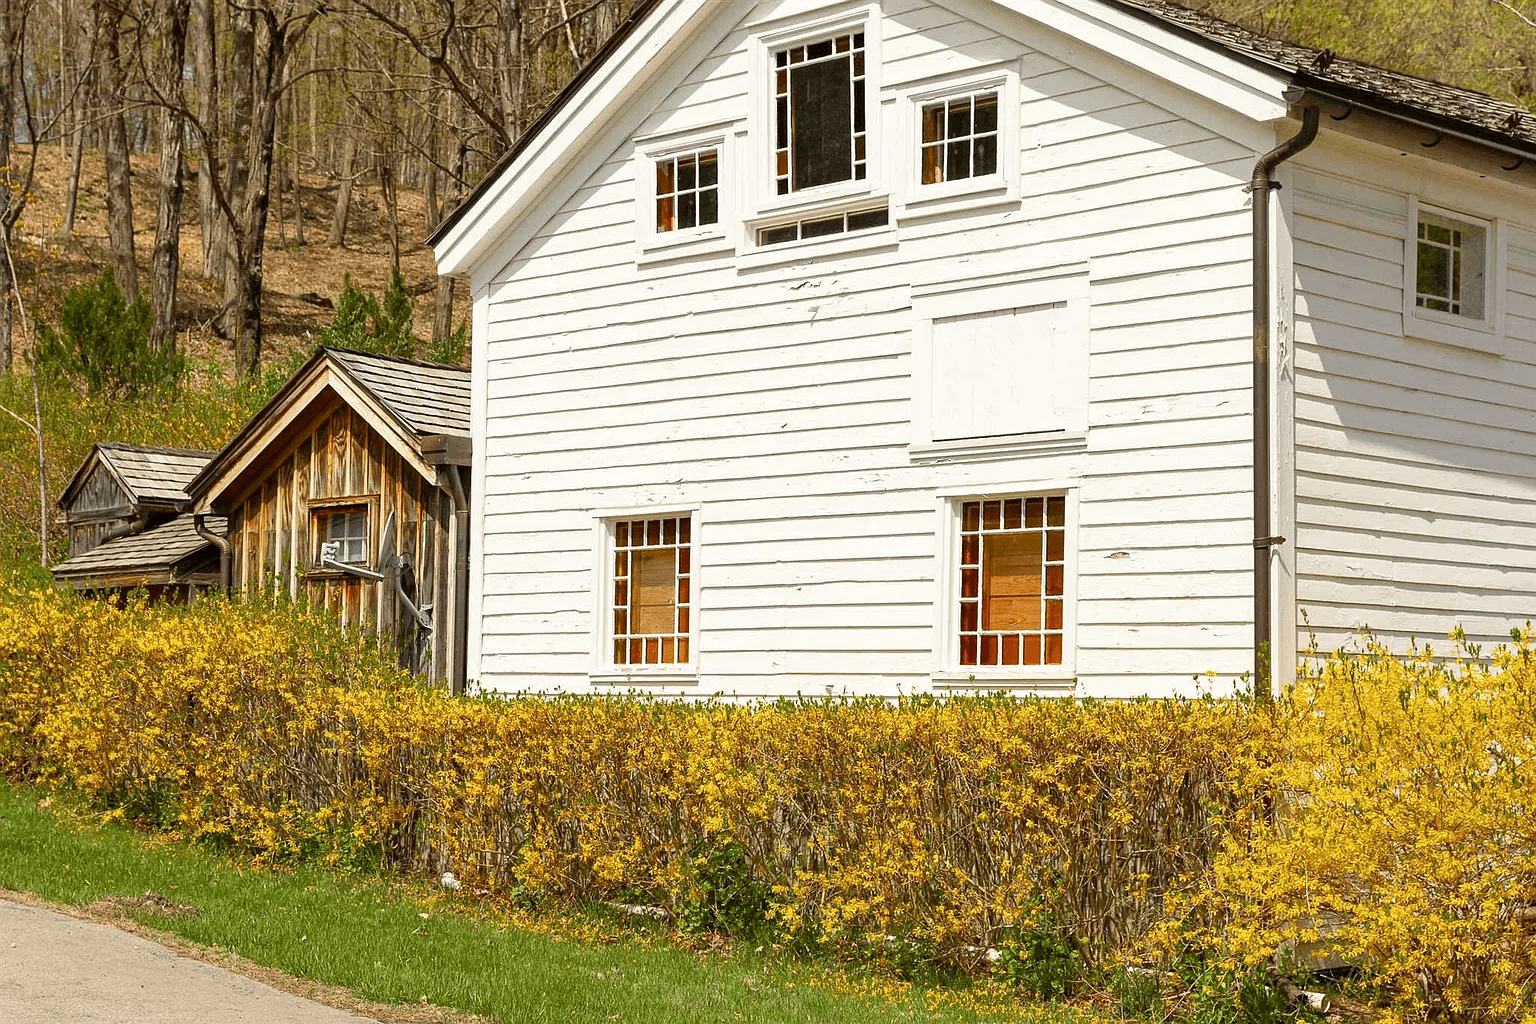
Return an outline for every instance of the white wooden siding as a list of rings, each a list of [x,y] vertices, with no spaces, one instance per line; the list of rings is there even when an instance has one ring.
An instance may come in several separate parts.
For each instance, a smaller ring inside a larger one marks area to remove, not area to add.
[[[475,437],[485,461],[478,678],[499,689],[590,689],[594,638],[593,519],[604,511],[695,504],[698,684],[659,690],[756,696],[925,691],[935,668],[939,494],[1078,486],[1077,692],[1110,695],[1188,691],[1209,671],[1219,691],[1250,667],[1251,572],[1247,179],[1256,151],[1197,122],[1139,97],[1167,94],[1134,78],[1111,84],[1046,52],[1049,31],[1004,35],[922,0],[885,3],[883,89],[1014,59],[1020,71],[1021,204],[905,220],[882,248],[744,271],[729,253],[637,266],[632,145],[618,147],[490,284],[484,436]],[[915,461],[908,449],[913,385],[911,280],[966,275],[968,265],[1058,263],[1065,255],[1089,267],[1089,438],[1083,451],[954,464]],[[748,29],[738,28],[631,132],[633,138],[747,118],[750,96]],[[735,149],[741,161],[765,159],[749,138]]]
[[[1457,624],[1484,646],[1509,639],[1509,630],[1536,617],[1536,323],[1536,240],[1525,214],[1528,201],[1414,162],[1406,170],[1341,147],[1320,146],[1296,173],[1292,201],[1296,283],[1295,352],[1297,601],[1303,614],[1297,645],[1305,650],[1314,634],[1321,651],[1333,651],[1365,627],[1400,650],[1414,638],[1449,654],[1446,633]],[[1403,264],[1410,192],[1429,204],[1503,217],[1509,264],[1507,293],[1501,296],[1510,343],[1504,358],[1403,337]]]

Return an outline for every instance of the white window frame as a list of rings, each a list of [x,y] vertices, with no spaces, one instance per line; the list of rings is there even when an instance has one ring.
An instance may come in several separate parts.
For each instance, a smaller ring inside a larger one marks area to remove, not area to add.
[[[733,122],[650,136],[636,140],[632,164],[635,181],[636,228],[638,248],[637,259],[642,263],[714,252],[730,248],[731,225],[738,219],[736,185],[739,175],[736,165],[735,131]],[[718,218],[716,223],[668,232],[656,231],[656,165],[658,161],[712,148],[717,150],[719,159]]]
[[[1079,503],[1079,483],[1075,480],[1043,480],[989,486],[941,490],[938,495],[937,603],[934,668],[930,678],[935,690],[1015,690],[1068,693],[1076,682]],[[1024,666],[967,666],[960,663],[959,618],[962,508],[965,502],[1065,495],[1062,663],[1058,665]]]
[[[813,17],[797,17],[788,25],[760,30],[748,40],[752,56],[751,109],[746,179],[751,182],[751,201],[745,237],[747,249],[756,249],[756,231],[771,219],[780,222],[797,218],[791,214],[832,212],[868,201],[884,193],[883,182],[887,179],[885,136],[880,98],[882,61],[880,4],[861,3],[830,8]],[[861,31],[865,38],[865,113],[866,177],[777,195],[773,165],[775,133],[773,82],[774,52],[793,46],[817,42],[825,37]]]
[[[1019,78],[1016,61],[909,87],[900,94],[899,107],[901,112],[898,147],[900,151],[901,185],[898,197],[904,217],[908,218],[986,205],[1016,203],[1019,199],[1020,123]],[[941,101],[992,91],[998,93],[998,168],[993,174],[923,185],[922,181],[922,107]]]
[[[689,685],[697,683],[699,676],[700,586],[701,506],[695,504],[599,510],[593,513],[594,583],[594,646],[590,677],[591,683],[638,687],[678,684]],[[615,525],[621,521],[676,518],[683,516],[690,518],[689,662],[673,664],[616,664],[612,657],[615,541]]]
[[[1507,257],[1501,222],[1496,218],[1484,218],[1468,212],[1421,201],[1418,196],[1409,195],[1404,240],[1403,281],[1403,332],[1405,336],[1494,355],[1505,355],[1508,347],[1503,327],[1503,314]],[[1484,316],[1479,320],[1463,315],[1422,308],[1417,305],[1418,229],[1421,212],[1456,220],[1483,229],[1485,233]]]
[[[371,569],[377,557],[376,548],[378,541],[378,506],[381,498],[376,493],[311,499],[306,503],[310,526],[310,542],[312,549],[305,575],[316,578],[345,575],[344,571],[320,564],[321,545],[328,541],[321,528],[325,520],[334,515],[360,511],[364,514],[366,525],[364,539],[365,557],[362,563],[346,563],[363,565]]]

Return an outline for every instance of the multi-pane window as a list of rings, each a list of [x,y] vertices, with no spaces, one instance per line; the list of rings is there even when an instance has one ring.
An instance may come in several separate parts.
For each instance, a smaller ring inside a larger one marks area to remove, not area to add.
[[[867,178],[865,39],[864,32],[848,32],[807,44],[778,49],[773,54],[775,139],[774,174],[777,194],[782,195],[836,182]]]
[[[961,509],[961,544],[959,600],[959,661],[962,666],[1030,666],[1063,664],[1066,499],[1063,495],[963,502]]]
[[[656,160],[656,232],[663,233],[716,224],[719,218],[719,154],[718,149],[711,148],[670,156]]]
[[[883,206],[877,209],[835,214],[828,216],[810,218],[759,229],[757,236],[758,244],[764,246],[845,233],[884,226],[889,223],[888,208]]]
[[[365,564],[368,560],[368,514],[365,506],[341,506],[326,509],[317,513],[317,534],[323,544],[336,544],[334,560],[349,564]]]
[[[1487,234],[1485,227],[1438,214],[1420,210],[1417,227],[1415,304],[1417,308],[1478,320],[1485,319],[1485,277]]]
[[[998,92],[994,90],[924,104],[921,109],[921,181],[925,185],[995,174],[998,169]]]
[[[613,659],[615,665],[686,664],[689,660],[691,593],[691,520],[687,515],[666,518],[622,520],[613,524]]]

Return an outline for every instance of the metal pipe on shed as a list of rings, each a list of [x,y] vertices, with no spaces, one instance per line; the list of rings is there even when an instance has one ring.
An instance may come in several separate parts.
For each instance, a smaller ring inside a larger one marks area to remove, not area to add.
[[[469,556],[469,511],[464,480],[465,467],[446,465],[441,468],[448,477],[455,510],[455,597],[452,622],[453,660],[450,670],[450,689],[455,694],[463,694],[466,684],[467,664]]]
[[[1271,466],[1270,339],[1272,318],[1270,288],[1271,269],[1270,191],[1281,186],[1271,178],[1277,167],[1311,145],[1317,136],[1320,108],[1315,104],[1304,109],[1301,131],[1259,159],[1247,188],[1252,194],[1253,281],[1252,286],[1253,345],[1252,374],[1253,412],[1254,644],[1254,696],[1261,701],[1271,700],[1271,549],[1285,540],[1272,534],[1271,511]],[[1288,102],[1301,99],[1299,89],[1296,96],[1287,95]]]
[[[206,513],[195,513],[193,517],[193,528],[199,537],[215,546],[220,551],[220,584],[223,590],[227,592],[232,588],[232,546],[227,538],[213,533],[205,525]]]

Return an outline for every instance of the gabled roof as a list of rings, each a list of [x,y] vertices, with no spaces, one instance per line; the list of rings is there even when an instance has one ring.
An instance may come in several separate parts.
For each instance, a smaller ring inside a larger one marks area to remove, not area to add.
[[[433,467],[448,440],[456,461],[468,461],[470,373],[467,369],[410,359],[323,347],[318,349],[187,486],[200,508],[220,499],[317,400],[334,401],[332,394],[355,410],[424,476],[433,477]]]
[[[160,526],[140,533],[118,537],[53,567],[54,575],[80,586],[111,580],[111,585],[171,582],[201,567],[205,559],[213,554],[213,547],[195,532],[192,514],[184,514]],[[212,533],[223,535],[228,527],[222,517],[209,516],[205,524]]]
[[[118,442],[98,442],[92,448],[59,498],[58,505],[66,508],[71,505],[80,487],[98,464],[104,467],[135,505],[149,504],[172,507],[189,499],[188,485],[213,457],[213,453],[198,450],[135,445]]]
[[[1425,126],[1536,161],[1536,118],[1522,108],[1484,94],[1334,56],[1329,52],[1283,42],[1163,0],[1066,0],[1074,9],[1092,6],[1125,13],[1157,29],[1198,43],[1201,47],[1286,80],[1313,93],[1356,105],[1386,116]],[[504,230],[518,213],[504,206],[488,217],[484,208],[497,206],[506,179],[535,143],[574,116],[590,120],[606,117],[606,111],[592,109],[586,101],[611,62],[633,63],[632,73],[663,56],[659,45],[628,44],[679,9],[701,0],[643,0],[555,99],[549,108],[496,162],[467,197],[432,230],[426,241],[436,249],[442,273],[461,274],[481,259],[486,249],[462,243],[465,220],[484,220],[473,229],[489,235]],[[1029,15],[1033,4],[1028,0],[991,0],[1005,8]],[[727,0],[713,0],[708,6],[725,7]],[[566,111],[576,100],[577,112]]]
[[[339,349],[323,349],[345,367],[406,425],[420,435],[441,434],[469,437],[470,373],[463,368]]]

